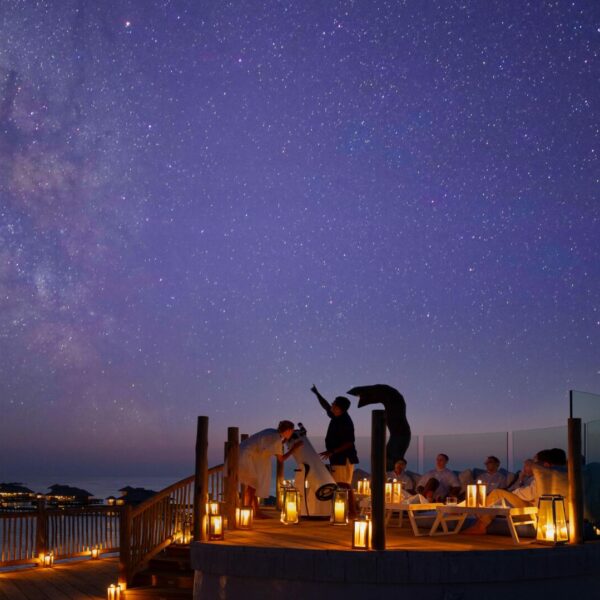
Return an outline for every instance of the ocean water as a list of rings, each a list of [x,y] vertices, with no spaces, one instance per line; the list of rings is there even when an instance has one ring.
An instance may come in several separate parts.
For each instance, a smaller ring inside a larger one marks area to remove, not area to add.
[[[23,485],[39,493],[47,493],[50,485],[56,484],[67,485],[83,489],[91,493],[96,498],[105,498],[109,496],[118,497],[122,494],[118,490],[126,486],[139,487],[153,490],[157,492],[184,478],[185,476],[119,476],[111,477],[107,476],[87,477],[52,475],[48,476],[26,479],[22,480]]]

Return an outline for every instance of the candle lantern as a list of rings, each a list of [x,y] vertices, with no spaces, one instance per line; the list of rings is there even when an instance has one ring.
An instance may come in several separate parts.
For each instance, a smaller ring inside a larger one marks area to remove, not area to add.
[[[219,515],[220,513],[220,503],[217,501],[213,500],[209,500],[206,505],[206,514],[209,515]]]
[[[125,591],[125,584],[111,584],[107,589],[107,600],[123,600],[124,596],[123,592]]]
[[[253,508],[249,506],[242,507],[236,508],[236,527],[241,530],[251,530],[253,522]]]
[[[391,500],[393,504],[396,504],[401,502],[402,495],[401,488],[401,482],[400,482],[395,479],[393,479],[392,484],[392,500]]]
[[[486,507],[487,486],[479,480],[476,484],[471,484],[467,485],[467,496],[466,501],[467,507]]]
[[[220,540],[224,540],[224,535],[223,516],[219,514],[208,514],[208,539],[211,541]]]
[[[109,506],[114,506],[116,501],[116,499],[114,496],[110,496],[106,498],[106,504]]]
[[[123,506],[125,503],[125,499],[121,497],[116,499],[116,505],[119,506]]]
[[[369,479],[365,478],[363,479],[358,481],[358,489],[357,491],[359,495],[370,495],[371,492],[370,488],[370,484]]]
[[[280,519],[283,524],[295,524],[299,522],[300,503],[298,490],[294,488],[289,487],[284,490],[283,502]]]
[[[49,551],[51,552],[45,552],[40,553],[38,558],[39,560],[39,566],[46,567],[53,567],[54,561],[54,555],[53,551]]]
[[[184,519],[182,535],[181,539],[183,544],[189,544],[192,539],[192,522],[191,517],[187,517]]]
[[[90,549],[90,555],[92,559],[99,559],[100,553],[100,549],[98,545],[97,545]]]
[[[559,495],[542,495],[538,501],[537,527],[536,534],[536,540],[541,543],[550,544],[560,544],[568,542],[569,537],[564,500],[564,497]]]
[[[331,524],[336,525],[348,525],[348,512],[349,508],[348,495],[348,490],[343,488],[337,488],[334,492],[332,503],[332,507]]]
[[[353,521],[352,540],[352,548],[355,549],[368,550],[371,546],[371,542],[372,524],[371,520],[365,517],[361,517]]]

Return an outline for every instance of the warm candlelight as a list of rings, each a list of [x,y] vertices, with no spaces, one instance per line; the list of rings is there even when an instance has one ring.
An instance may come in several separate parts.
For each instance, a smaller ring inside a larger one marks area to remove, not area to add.
[[[220,514],[220,507],[219,502],[210,500],[212,501],[207,502],[206,507],[206,513],[209,515],[216,515]]]
[[[538,499],[537,530],[536,538],[538,542],[545,543],[556,544],[567,543],[569,536],[564,499],[561,495],[543,495]]]
[[[239,508],[236,508],[236,527],[243,530],[248,530],[252,529],[253,513],[252,507],[243,507]]]
[[[389,504],[390,503],[392,503],[392,484],[391,482],[387,482],[386,484],[385,482],[385,502]]]
[[[293,522],[297,521],[298,517],[297,512],[297,507],[295,501],[288,501],[286,504],[287,517],[288,521]]]
[[[221,515],[210,514],[208,517],[208,536],[209,540],[220,540],[224,539],[223,526],[223,516]]]
[[[284,499],[281,514],[281,522],[285,524],[295,524],[299,522],[299,492],[294,488],[286,488],[284,492]]]
[[[122,589],[120,584],[111,584],[107,589],[107,600],[120,600],[121,598],[121,591]]]
[[[366,550],[370,548],[371,542],[371,521],[367,519],[361,518],[353,521],[353,530],[352,547],[355,549],[362,549]]]
[[[98,546],[94,546],[96,547],[91,548],[91,558],[94,559],[98,559],[100,555],[100,550]]]

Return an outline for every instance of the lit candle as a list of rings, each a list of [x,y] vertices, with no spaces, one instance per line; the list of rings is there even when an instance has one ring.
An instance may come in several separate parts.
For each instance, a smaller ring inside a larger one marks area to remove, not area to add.
[[[298,515],[296,503],[294,500],[287,502],[286,506],[287,520],[289,522],[296,522],[298,519]]]
[[[389,482],[385,484],[385,502],[388,503],[392,503],[392,484],[393,483]]]
[[[213,532],[214,535],[219,536],[222,534],[222,526],[223,524],[221,515],[213,515],[213,519],[211,519],[212,526]]]
[[[467,507],[477,507],[477,484],[468,484],[467,487]]]
[[[392,482],[392,503],[396,504],[400,502],[401,500],[401,483],[394,479]]]
[[[346,518],[346,509],[345,511],[346,503],[342,500],[336,500],[334,507],[334,519],[336,523],[341,523],[345,522]]]
[[[482,481],[478,480],[477,483],[477,491],[476,506],[481,507],[486,507],[486,500],[487,486]]]
[[[96,546],[95,547],[91,549],[91,558],[94,559],[98,559],[99,557],[99,548],[100,547]]]
[[[546,526],[545,532],[545,536],[547,541],[554,541],[555,537],[555,532],[556,532],[554,524],[548,523]]]

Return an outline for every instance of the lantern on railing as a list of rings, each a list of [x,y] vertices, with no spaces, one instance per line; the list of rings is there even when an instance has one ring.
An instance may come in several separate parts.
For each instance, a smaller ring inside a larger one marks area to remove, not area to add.
[[[208,518],[207,524],[208,528],[208,540],[213,541],[220,540],[224,540],[224,529],[223,516],[219,514],[210,514],[206,517]]]
[[[123,506],[125,503],[125,499],[121,497],[119,498],[117,498],[115,503],[116,503],[117,506]]]
[[[348,490],[343,488],[337,488],[334,492],[332,503],[332,513],[330,522],[334,525],[347,525],[348,523],[349,499]]]
[[[39,566],[44,567],[49,567],[47,568],[53,567],[54,561],[54,554],[52,550],[48,552],[43,552],[39,554],[38,558],[39,562]]]
[[[544,495],[539,498],[538,505],[536,539],[539,543],[554,544],[560,544],[568,542],[569,537],[564,500],[564,497],[560,495]]]
[[[106,504],[109,506],[114,506],[116,502],[116,498],[114,496],[110,496],[106,498]]]
[[[298,490],[288,486],[284,491],[282,509],[280,518],[281,522],[287,525],[290,524],[295,524],[299,523],[300,502],[300,498]]]
[[[353,520],[352,539],[352,549],[367,550],[371,548],[372,522],[368,517],[361,517]]]
[[[467,494],[466,503],[467,507],[486,507],[487,488],[486,484],[478,480],[476,484],[471,484],[467,485]]]
[[[98,545],[96,545],[90,549],[90,553],[91,559],[99,559],[100,555],[100,549]]]
[[[181,540],[183,544],[189,544],[192,539],[192,522],[191,517],[185,517],[183,524],[183,529],[182,533]]]
[[[249,506],[244,506],[236,508],[236,528],[242,530],[251,530],[253,522],[253,508]]]

